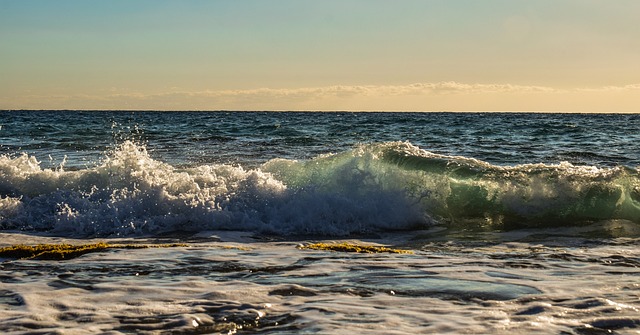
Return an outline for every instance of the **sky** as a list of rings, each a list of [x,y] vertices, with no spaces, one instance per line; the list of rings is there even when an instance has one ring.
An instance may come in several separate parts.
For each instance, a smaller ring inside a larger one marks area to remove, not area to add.
[[[223,110],[340,110],[363,111],[556,111],[579,112],[640,112],[640,1],[632,0],[201,0],[0,0],[0,109]]]

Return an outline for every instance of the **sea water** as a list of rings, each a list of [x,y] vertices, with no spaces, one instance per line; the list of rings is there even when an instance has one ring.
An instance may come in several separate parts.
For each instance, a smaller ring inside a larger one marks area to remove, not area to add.
[[[184,248],[111,250],[62,261],[5,259],[0,266],[0,331],[7,334],[123,334],[224,334],[481,333],[640,334],[640,170],[640,116],[630,114],[435,113],[172,112],[0,111],[0,245],[91,242],[130,243],[181,242]],[[383,245],[408,250],[411,254],[355,254],[299,248],[317,241]]]

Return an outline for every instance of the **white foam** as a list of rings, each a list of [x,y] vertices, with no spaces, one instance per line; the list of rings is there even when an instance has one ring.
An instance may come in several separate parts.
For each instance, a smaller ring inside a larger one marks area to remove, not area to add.
[[[42,169],[34,157],[23,155],[16,158],[3,157],[0,161],[0,189],[3,195],[0,213],[5,228],[51,230],[61,234],[81,235],[112,235],[116,236],[155,233],[176,230],[199,231],[215,229],[246,230],[284,234],[324,234],[341,235],[357,232],[366,232],[380,227],[400,228],[415,221],[416,213],[397,190],[384,190],[375,185],[358,184],[357,179],[340,188],[325,189],[314,184],[291,189],[271,174],[258,169],[250,170],[228,165],[207,165],[183,169],[179,169],[151,158],[144,147],[128,141],[109,153],[101,165],[76,171],[65,171],[63,166],[57,169]]]
[[[379,334],[436,333],[526,334],[535,333],[568,333],[586,326],[630,334],[637,328],[640,286],[637,281],[638,239],[621,239],[577,248],[574,241],[566,245],[554,238],[534,243],[518,242],[500,243],[500,234],[488,233],[485,242],[412,240],[414,254],[362,254],[298,249],[295,244],[307,241],[275,242],[213,242],[191,243],[189,247],[112,250],[91,253],[65,261],[15,260],[3,263],[0,285],[0,332],[21,334],[31,332],[73,334],[115,333],[231,333],[241,330],[266,333]],[[60,243],[59,239],[3,233],[2,243]],[[386,239],[351,240],[338,242],[388,244]],[[121,243],[122,238],[104,242]]]
[[[53,169],[43,169],[34,157],[23,155],[13,158],[0,156],[0,224],[3,229],[45,230],[66,236],[119,236],[153,234],[171,231],[241,230],[260,233],[336,235],[422,228],[434,222],[494,226],[499,228],[506,224],[525,226],[582,224],[600,220],[622,219],[640,223],[640,179],[637,172],[623,167],[604,169],[576,166],[566,163],[554,165],[530,164],[507,167],[496,166],[470,158],[438,155],[420,149],[408,143],[394,142],[359,146],[353,150],[304,161],[274,159],[255,169],[226,165],[205,165],[181,168],[153,159],[142,145],[127,141],[108,153],[100,165],[67,172],[62,165]]]

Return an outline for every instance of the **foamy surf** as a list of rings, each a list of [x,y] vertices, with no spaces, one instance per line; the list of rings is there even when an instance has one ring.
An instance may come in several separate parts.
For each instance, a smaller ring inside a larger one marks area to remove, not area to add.
[[[308,333],[341,334],[365,333],[374,334],[440,333],[511,334],[551,333],[556,334],[632,334],[640,327],[637,278],[638,272],[637,241],[621,239],[609,244],[595,244],[587,240],[567,242],[543,240],[539,243],[459,241],[414,240],[411,254],[366,254],[302,249],[295,247],[299,242],[267,242],[222,232],[211,232],[196,239],[182,238],[188,247],[158,249],[106,250],[63,261],[29,260],[6,260],[0,264],[0,331],[7,334],[53,333],[66,334],[170,334],[291,334]],[[40,237],[25,237],[18,234],[0,234],[2,243],[23,241],[85,243],[90,241]],[[366,241],[349,240],[358,244],[389,243],[389,239],[370,239]],[[136,238],[109,242],[148,243],[154,240]]]
[[[301,235],[338,236],[385,231],[425,229],[432,224],[482,226],[491,229],[586,225],[599,221],[624,220],[640,223],[640,178],[637,170],[623,167],[600,168],[563,163],[555,165],[527,164],[512,166],[497,166],[471,158],[434,154],[405,142],[392,142],[357,146],[352,150],[303,161],[274,159],[254,169],[222,164],[176,167],[152,158],[143,145],[126,141],[107,153],[101,163],[94,166],[68,171],[61,165],[55,168],[42,168],[36,158],[27,154],[0,157],[0,225],[3,229],[45,231],[67,236],[122,236],[156,234],[174,231],[238,230],[279,235]]]

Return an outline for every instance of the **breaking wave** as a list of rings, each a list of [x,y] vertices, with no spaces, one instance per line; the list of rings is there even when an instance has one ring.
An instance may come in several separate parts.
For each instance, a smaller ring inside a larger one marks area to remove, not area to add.
[[[609,220],[627,220],[635,224],[640,223],[640,178],[638,170],[626,167],[598,168],[589,166],[530,164],[511,166],[497,166],[471,158],[439,155],[425,151],[405,142],[393,142],[363,145],[349,151],[304,161],[274,159],[255,169],[226,165],[205,165],[181,168],[151,158],[143,145],[128,141],[106,154],[102,162],[92,167],[67,172],[63,165],[55,169],[44,169],[34,156],[0,156],[0,229],[42,231],[67,236],[130,236],[156,234],[174,231],[238,230],[283,235],[299,234],[340,236],[381,231],[421,229],[431,225],[482,225],[499,229],[509,227],[571,226]]]

